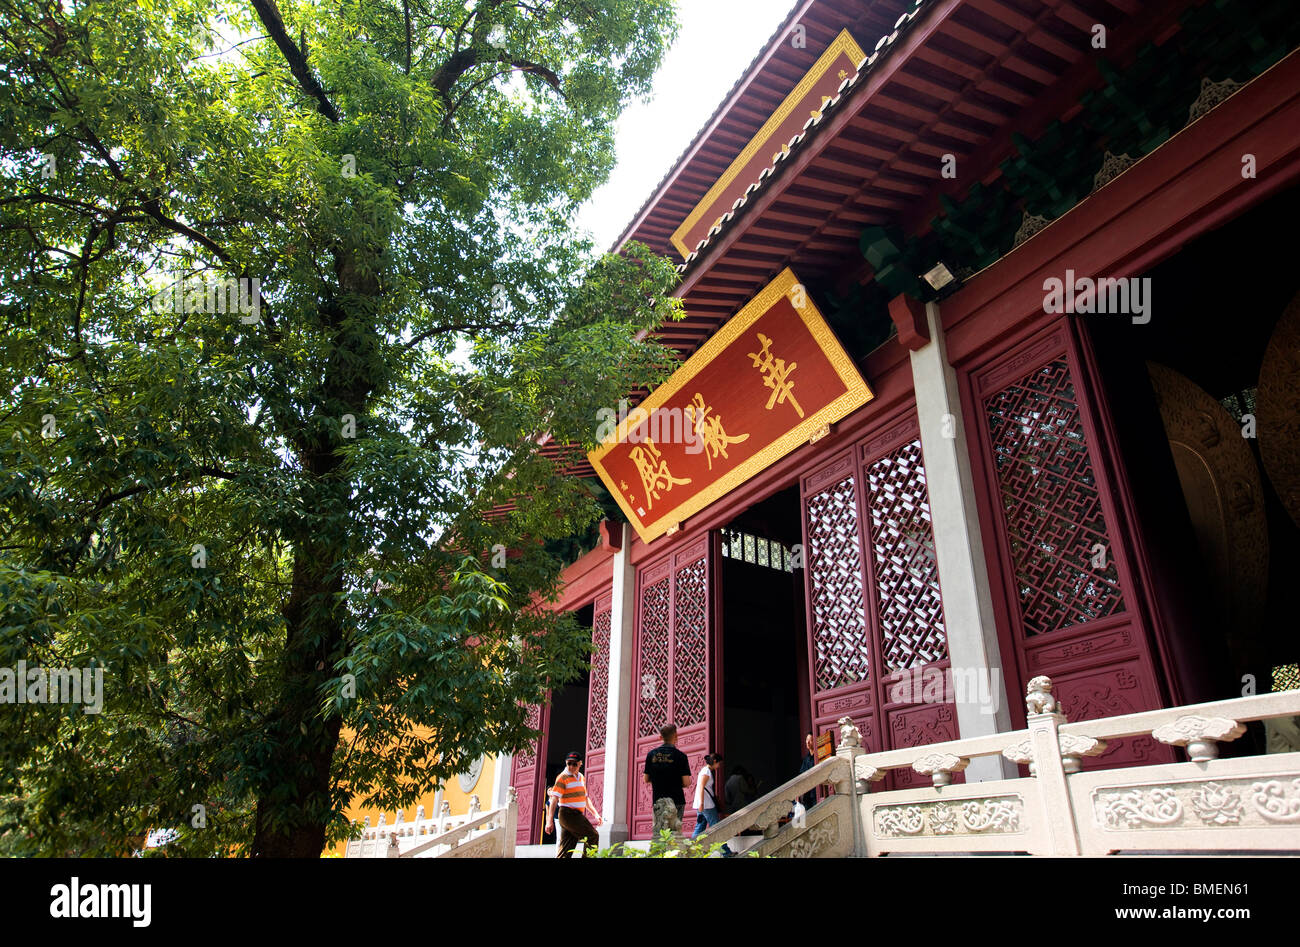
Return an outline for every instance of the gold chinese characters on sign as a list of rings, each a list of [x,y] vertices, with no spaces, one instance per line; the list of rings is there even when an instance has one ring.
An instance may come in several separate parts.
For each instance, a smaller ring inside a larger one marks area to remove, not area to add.
[[[663,460],[661,451],[656,447],[654,440],[648,438],[645,446],[632,448],[631,455],[647,498],[646,505],[652,508],[654,500],[659,499],[659,491],[671,490],[674,484],[690,484],[690,478],[678,479],[671,474],[667,461]]]
[[[702,443],[709,469],[712,470],[712,460],[718,458],[728,458],[727,445],[744,442],[749,437],[748,433],[733,437],[727,436],[720,416],[715,414],[711,416],[712,408],[705,405],[703,397],[698,391],[685,410],[698,439]]]
[[[749,357],[753,359],[753,366],[762,372],[764,385],[773,391],[765,406],[769,411],[777,404],[783,404],[788,399],[800,418],[804,418],[804,413],[793,394],[794,383],[788,378],[797,367],[797,363],[791,363],[787,366],[784,359],[775,358],[770,351],[771,340],[759,332],[758,339],[762,343],[759,354],[749,353]]]

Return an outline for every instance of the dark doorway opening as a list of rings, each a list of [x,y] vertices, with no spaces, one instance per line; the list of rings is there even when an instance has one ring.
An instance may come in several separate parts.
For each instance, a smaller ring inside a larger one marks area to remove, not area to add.
[[[553,692],[545,744],[544,782],[541,795],[543,813],[550,802],[547,793],[565,766],[564,759],[567,754],[574,751],[585,755],[587,743],[587,722],[590,672],[585,670],[580,677]],[[595,607],[589,605],[575,611],[574,615],[579,624],[591,630]],[[542,833],[542,844],[548,844],[556,842],[556,834]],[[544,814],[541,823],[544,829]]]
[[[808,729],[810,718],[808,689],[806,620],[800,555],[801,529],[798,486],[780,492],[745,511],[721,531],[720,578],[721,582],[722,698],[719,750],[724,754],[724,773],[729,781],[742,769],[752,775],[752,787],[759,796],[797,775],[803,752],[801,734]],[[732,800],[731,810],[749,799]]]
[[[1247,683],[1259,692],[1300,684],[1300,639],[1294,631],[1300,588],[1293,579],[1300,570],[1300,400],[1293,394],[1300,383],[1300,280],[1295,276],[1293,242],[1283,239],[1300,209],[1300,188],[1292,187],[1191,243],[1147,273],[1154,298],[1149,324],[1134,325],[1123,317],[1081,317],[1093,344],[1137,510],[1146,535],[1160,602],[1181,653],[1174,656],[1185,702],[1239,697]],[[1227,752],[1246,751],[1248,740],[1225,744]]]

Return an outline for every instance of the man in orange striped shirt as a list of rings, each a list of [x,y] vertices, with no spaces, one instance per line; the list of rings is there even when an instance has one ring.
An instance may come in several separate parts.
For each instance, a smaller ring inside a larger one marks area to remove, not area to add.
[[[601,822],[600,815],[591,804],[587,795],[584,777],[579,773],[582,763],[581,755],[573,751],[566,758],[566,768],[559,775],[550,793],[551,798],[545,821],[545,832],[552,832],[557,805],[559,809],[560,843],[559,858],[569,858],[580,840],[586,841],[583,858],[598,846],[599,836],[591,821],[584,814],[588,809],[598,826]]]

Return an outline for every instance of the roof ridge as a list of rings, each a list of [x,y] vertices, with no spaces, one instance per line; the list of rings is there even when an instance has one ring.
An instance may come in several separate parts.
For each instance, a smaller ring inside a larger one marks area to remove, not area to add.
[[[715,237],[719,236],[748,204],[750,198],[770,184],[789,163],[794,152],[819,130],[827,125],[826,116],[842,107],[855,91],[864,85],[859,81],[872,71],[883,55],[891,50],[898,39],[908,31],[923,9],[931,5],[932,0],[912,0],[912,8],[903,12],[896,21],[893,29],[879,38],[873,50],[858,64],[854,74],[842,81],[835,96],[824,104],[818,114],[807,121],[800,132],[796,133],[781,151],[775,154],[773,163],[760,171],[757,177],[697,245],[676,268],[683,277],[691,266],[699,261]]]
[[[739,88],[749,79],[759,63],[779,41],[782,36],[791,30],[799,15],[819,0],[796,0],[795,4],[777,29],[760,48],[688,144],[673,161],[638,209],[610,248],[609,253],[617,252],[630,237],[639,222],[653,206],[672,177],[680,170],[687,156],[701,144],[709,131],[725,113],[726,107],[737,94]]]

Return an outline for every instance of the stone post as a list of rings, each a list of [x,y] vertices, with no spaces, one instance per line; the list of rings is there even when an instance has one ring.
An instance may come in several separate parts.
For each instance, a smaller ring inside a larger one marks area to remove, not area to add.
[[[518,814],[517,792],[512,785],[507,791],[504,851],[504,857],[513,858],[515,854]]]
[[[840,741],[835,754],[848,763],[848,775],[846,780],[835,784],[835,793],[845,793],[851,796],[851,825],[853,836],[853,855],[858,856],[867,856],[867,843],[860,802],[860,797],[869,791],[869,781],[883,777],[867,764],[860,734],[850,717],[845,716],[839,720]]]
[[[961,739],[1012,730],[1006,699],[1007,689],[999,647],[976,502],[976,493],[956,373],[949,362],[937,303],[926,304],[923,315],[917,301],[901,295],[889,305],[894,322],[914,323],[917,331],[908,336],[920,434],[924,456],[949,655],[957,695],[956,714]],[[1014,778],[1014,769],[998,756],[973,759],[966,772],[967,781]]]
[[[1027,720],[1035,777],[1042,800],[1053,855],[1079,855],[1081,849],[1075,826],[1074,815],[1067,782],[1067,763],[1063,760],[1059,727],[1067,721],[1052,695],[1050,678],[1039,676],[1030,681],[1027,688]]]
[[[630,524],[622,525],[622,542],[613,559],[608,699],[602,803],[602,825],[598,830],[602,848],[630,837],[628,808],[631,741],[632,677],[634,653],[635,572],[630,555],[634,534]]]

